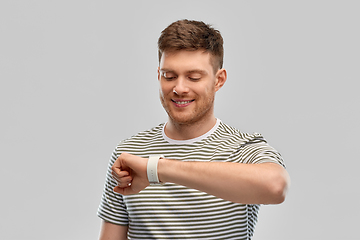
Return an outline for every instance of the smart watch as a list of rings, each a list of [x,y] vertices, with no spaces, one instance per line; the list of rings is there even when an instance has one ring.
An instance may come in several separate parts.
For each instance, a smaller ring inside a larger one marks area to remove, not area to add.
[[[147,165],[147,174],[148,180],[150,184],[150,185],[154,185],[163,184],[159,181],[158,177],[158,173],[157,170],[158,162],[160,158],[164,158],[164,156],[162,155],[155,155],[153,156],[149,156],[148,162]]]

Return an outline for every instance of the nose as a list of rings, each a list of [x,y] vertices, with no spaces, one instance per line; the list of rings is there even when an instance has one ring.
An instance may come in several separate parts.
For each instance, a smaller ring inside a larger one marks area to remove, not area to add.
[[[175,81],[175,85],[173,89],[173,92],[178,95],[183,95],[188,93],[189,91],[189,87],[187,85],[186,80],[180,77],[177,77],[179,78]]]

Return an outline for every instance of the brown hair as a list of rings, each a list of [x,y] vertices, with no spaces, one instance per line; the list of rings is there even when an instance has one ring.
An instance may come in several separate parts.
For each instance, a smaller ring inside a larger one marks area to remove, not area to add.
[[[188,20],[184,19],[175,22],[171,24],[161,32],[161,34],[158,40],[158,45],[159,63],[163,53],[167,52],[185,50],[193,51],[198,50],[204,50],[210,53],[212,57],[212,64],[215,72],[223,67],[223,39],[219,31],[201,21]]]

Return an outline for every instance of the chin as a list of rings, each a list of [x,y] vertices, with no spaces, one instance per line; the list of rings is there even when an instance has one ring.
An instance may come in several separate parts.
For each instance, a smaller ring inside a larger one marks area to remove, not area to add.
[[[180,125],[188,125],[196,123],[199,123],[204,120],[207,119],[208,114],[195,114],[197,113],[189,114],[171,114],[171,112],[168,112],[169,119],[174,123]]]
[[[200,107],[196,106],[192,107],[192,109],[185,109],[181,110],[177,109],[174,109],[171,102],[167,103],[163,98],[160,98],[164,109],[166,111],[169,118],[174,124],[184,125],[195,124],[193,123],[198,123],[207,119],[212,115],[213,111],[213,98],[207,103],[209,104],[204,104]]]
[[[194,122],[194,119],[190,117],[182,116],[175,116],[171,114],[168,114],[170,120],[174,123],[182,125],[190,124]]]

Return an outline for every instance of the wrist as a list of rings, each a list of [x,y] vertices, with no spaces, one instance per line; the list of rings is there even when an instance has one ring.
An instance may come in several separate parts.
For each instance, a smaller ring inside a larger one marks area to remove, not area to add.
[[[162,184],[166,182],[164,179],[164,176],[162,171],[164,168],[164,162],[167,160],[164,158],[160,158],[158,161],[158,166],[157,170],[158,172],[158,176],[159,182],[163,183]]]
[[[151,185],[161,184],[162,183],[159,179],[158,174],[158,166],[159,160],[163,158],[165,156],[159,155],[155,155],[157,156],[150,156],[148,160],[147,167],[147,175],[150,186]]]

